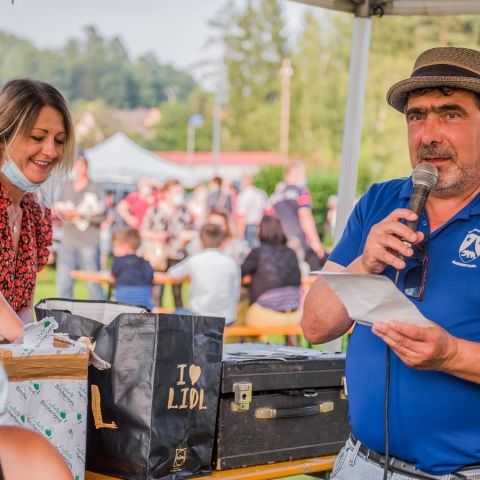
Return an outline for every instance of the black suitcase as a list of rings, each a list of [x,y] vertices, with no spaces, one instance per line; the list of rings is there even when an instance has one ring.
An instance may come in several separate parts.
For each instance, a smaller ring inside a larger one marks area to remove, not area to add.
[[[217,424],[215,458],[215,469],[221,470],[338,453],[350,433],[347,418],[347,401],[344,392],[344,376],[345,358],[344,354],[323,353],[317,350],[261,344],[225,344],[223,354],[221,391]]]

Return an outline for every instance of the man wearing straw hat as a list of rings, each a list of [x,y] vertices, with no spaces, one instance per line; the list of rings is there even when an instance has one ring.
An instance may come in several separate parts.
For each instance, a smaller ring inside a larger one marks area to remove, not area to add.
[[[480,51],[449,47],[429,50],[419,55],[410,78],[393,85],[387,95],[387,102],[406,117],[409,151],[412,168],[424,161],[438,169],[438,181],[428,197],[420,218],[408,208],[413,187],[411,178],[394,180],[372,186],[355,207],[342,238],[329,258],[324,270],[384,275],[391,278],[433,325],[426,327],[400,322],[376,322],[373,327],[356,324],[348,348],[346,369],[352,434],[337,459],[331,480],[373,480],[387,478],[394,480],[427,479],[480,479],[480,120]],[[320,276],[311,288],[304,305],[303,327],[306,338],[313,342],[326,342],[346,332],[353,325],[344,306]],[[405,222],[418,220],[418,232],[412,230]]]

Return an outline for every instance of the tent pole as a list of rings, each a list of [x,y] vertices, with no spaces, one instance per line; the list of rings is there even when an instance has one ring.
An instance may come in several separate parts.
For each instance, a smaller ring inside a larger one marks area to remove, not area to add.
[[[212,150],[213,172],[214,176],[219,174],[219,172],[221,142],[221,91],[216,91],[214,99],[214,114],[213,121]]]
[[[340,239],[355,201],[357,179],[363,115],[366,79],[368,64],[368,56],[370,44],[372,19],[368,16],[363,17],[357,16],[354,19],[349,75],[349,86],[345,116],[339,182],[337,216],[334,235],[335,245]]]

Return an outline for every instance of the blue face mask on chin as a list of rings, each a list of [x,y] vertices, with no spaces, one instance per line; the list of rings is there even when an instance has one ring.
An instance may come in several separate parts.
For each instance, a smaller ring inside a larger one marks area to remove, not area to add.
[[[35,192],[41,187],[42,183],[34,183],[28,180],[12,159],[7,157],[7,160],[3,166],[1,171],[12,184],[24,192]]]

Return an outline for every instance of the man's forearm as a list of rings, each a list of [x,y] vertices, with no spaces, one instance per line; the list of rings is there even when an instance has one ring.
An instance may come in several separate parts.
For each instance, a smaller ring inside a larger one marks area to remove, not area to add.
[[[347,312],[343,304],[338,298],[322,277],[319,277],[311,287],[305,299],[303,310],[302,326],[304,333],[306,339],[313,343],[323,343],[337,338],[346,332],[351,326],[353,322],[349,317]],[[324,269],[326,271],[343,271],[343,267],[332,262],[327,262]]]
[[[456,352],[452,359],[448,362],[443,370],[444,372],[474,383],[480,383],[480,343],[456,338],[456,343],[457,347]]]

